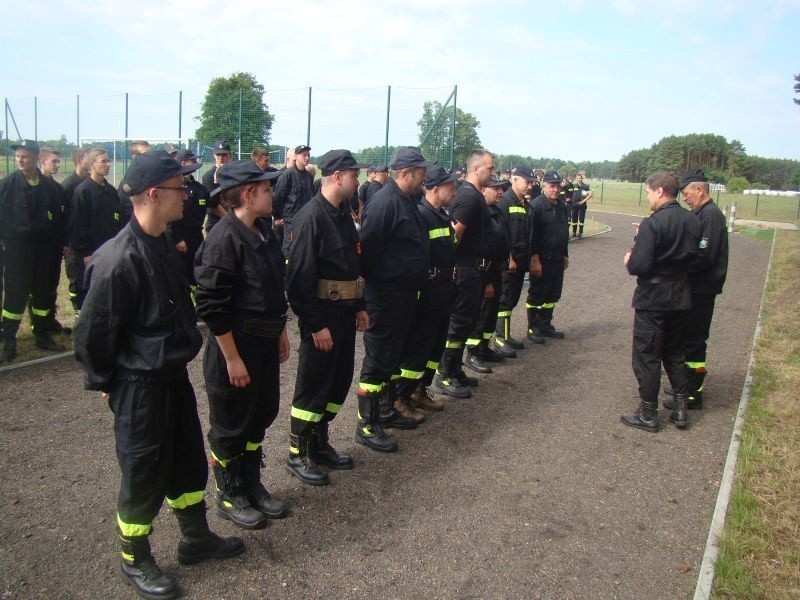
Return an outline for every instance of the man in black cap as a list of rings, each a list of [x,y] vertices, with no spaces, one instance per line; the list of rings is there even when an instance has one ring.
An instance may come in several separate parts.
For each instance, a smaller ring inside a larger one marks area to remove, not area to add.
[[[385,184],[388,178],[389,170],[386,165],[377,165],[374,170],[374,175],[366,192],[364,207],[365,208],[370,200]]]
[[[288,256],[289,250],[292,240],[292,224],[294,217],[302,207],[306,205],[314,195],[314,177],[307,169],[310,159],[310,147],[306,145],[299,145],[294,150],[294,165],[286,168],[276,182],[274,202],[275,206],[275,216],[282,218],[283,238],[282,248],[284,256]]]
[[[76,329],[75,354],[85,373],[85,389],[100,391],[113,411],[117,454],[122,476],[117,506],[116,525],[122,551],[121,569],[123,580],[145,598],[173,598],[179,593],[174,582],[159,569],[150,551],[149,537],[153,522],[166,496],[182,532],[177,554],[179,563],[192,564],[208,558],[228,558],[242,553],[245,548],[241,539],[221,538],[208,530],[204,497],[207,478],[207,465],[194,393],[186,367],[200,349],[203,338],[197,329],[187,282],[174,246],[165,234],[168,223],[181,218],[186,191],[182,176],[198,166],[182,167],[163,151],[151,151],[133,162],[121,185],[132,201],[133,213],[131,221],[115,238],[100,247],[86,271],[87,295]]]
[[[500,294],[493,346],[498,351],[510,355],[516,350],[524,348],[523,344],[511,336],[511,316],[519,300],[530,258],[529,247],[529,228],[530,222],[528,217],[531,185],[534,179],[527,169],[516,167],[511,171],[511,187],[504,192],[497,206],[503,212],[508,221],[511,237],[511,249],[508,267],[502,274],[502,288]]]
[[[528,338],[532,343],[543,344],[546,338],[563,339],[564,333],[556,330],[552,323],[554,309],[561,296],[564,272],[569,263],[568,252],[569,227],[566,210],[561,200],[561,179],[556,171],[547,171],[543,178],[543,193],[532,201],[530,216],[531,222],[529,244],[531,257],[529,265],[531,278],[526,305],[528,321]]]
[[[356,330],[365,331],[369,322],[363,297],[364,281],[361,275],[359,238],[353,220],[341,208],[352,196],[358,185],[359,164],[348,150],[332,150],[322,156],[318,164],[321,171],[321,190],[296,215],[293,224],[294,237],[287,263],[286,287],[289,303],[298,318],[301,338],[294,395],[292,403],[288,472],[307,484],[322,485],[329,483],[328,474],[316,465],[322,465],[334,469],[352,469],[353,461],[350,456],[338,454],[329,441],[329,425],[344,404],[353,377]]]
[[[400,415],[393,407],[390,379],[398,373],[401,359],[411,329],[419,286],[428,276],[429,258],[428,230],[413,200],[424,182],[426,170],[435,161],[427,161],[417,147],[401,147],[396,150],[390,165],[391,177],[380,191],[374,195],[363,218],[360,232],[362,251],[362,266],[366,280],[365,297],[371,327],[364,333],[365,354],[359,379],[358,392],[359,419],[354,440],[380,452],[392,452],[398,449],[397,443],[385,434],[383,427],[416,428],[416,422]]]
[[[702,408],[704,382],[707,371],[706,359],[707,345],[714,310],[716,295],[721,293],[726,279],[728,260],[728,238],[725,217],[710,197],[708,180],[702,170],[696,169],[682,173],[679,184],[684,201],[694,215],[699,219],[701,230],[698,256],[689,268],[689,280],[692,292],[691,309],[688,314],[684,335],[684,348],[688,379],[688,389],[687,408],[692,409]],[[669,399],[664,403],[666,408],[672,408],[672,403]]]
[[[183,218],[170,224],[168,231],[177,249],[188,280],[193,289],[195,286],[195,280],[193,272],[195,254],[203,240],[203,224],[206,217],[208,202],[210,198],[209,190],[194,178],[192,173],[185,173],[184,178],[184,184],[187,189],[187,197],[183,206]],[[196,165],[198,169],[202,166],[197,156],[189,149],[178,150],[174,158],[184,167]]]
[[[486,245],[485,233],[490,217],[488,207],[481,191],[494,174],[494,155],[483,149],[474,149],[467,159],[467,176],[458,189],[450,211],[457,241],[456,256],[456,301],[450,316],[446,346],[431,389],[437,393],[459,398],[464,398],[464,386],[477,385],[477,380],[466,377],[462,367],[462,357],[466,341],[477,322],[482,301],[485,295],[495,293],[484,281],[484,274],[491,265],[490,250]]]
[[[584,171],[579,171],[573,186],[573,190],[570,221],[571,221],[572,233],[571,237],[575,239],[582,239],[588,200],[592,199],[593,193],[590,189],[589,185],[584,182]]]
[[[61,351],[65,348],[52,339],[50,324],[52,299],[57,283],[56,277],[65,245],[65,232],[63,190],[54,180],[43,175],[37,167],[39,146],[34,140],[23,140],[13,146],[17,170],[0,182],[0,247],[4,248],[5,269],[3,274],[4,292],[0,329],[3,345],[0,362],[9,362],[16,357],[16,337],[29,295],[31,296],[32,322],[36,346],[47,351]]]
[[[637,284],[632,303],[634,310],[632,366],[639,385],[640,405],[635,413],[621,416],[622,424],[650,432],[657,432],[659,428],[657,411],[662,364],[675,393],[670,420],[681,429],[687,425],[687,400],[688,382],[683,345],[684,328],[688,310],[691,306],[691,290],[687,274],[697,254],[700,237],[700,226],[697,218],[677,204],[678,180],[672,172],[660,171],[648,177],[645,183],[648,202],[653,214],[640,223],[633,247],[624,257],[624,263],[629,274],[637,276]]]
[[[217,194],[211,194],[218,187],[217,176],[217,170],[223,165],[233,161],[230,144],[225,140],[218,140],[214,142],[213,155],[215,164],[211,169],[204,174],[201,180],[202,185],[208,190],[210,196],[207,202],[207,216],[205,230],[207,234],[218,221],[225,216],[226,211],[220,204],[221,197]]]
[[[502,272],[508,268],[511,249],[511,236],[510,227],[505,213],[497,207],[503,190],[504,182],[493,176],[481,190],[488,208],[489,216],[485,226],[484,237],[488,252],[489,265],[483,274],[484,287],[486,291],[482,300],[479,314],[472,333],[466,343],[468,356],[466,365],[480,373],[490,373],[493,369],[486,363],[493,362],[501,362],[507,357],[516,358],[516,352],[511,349],[500,351],[493,349],[489,342],[492,337],[496,324],[502,281]]]
[[[425,188],[425,197],[417,208],[426,225],[430,247],[430,263],[427,279],[423,282],[419,292],[414,321],[401,361],[400,376],[396,384],[395,409],[402,415],[421,423],[426,417],[413,407],[437,411],[443,409],[444,404],[429,393],[428,388],[431,384],[444,349],[449,322],[449,316],[455,297],[455,235],[450,218],[445,211],[455,198],[457,178],[441,166],[434,165],[426,169]],[[472,394],[467,386],[457,390],[464,399]]]

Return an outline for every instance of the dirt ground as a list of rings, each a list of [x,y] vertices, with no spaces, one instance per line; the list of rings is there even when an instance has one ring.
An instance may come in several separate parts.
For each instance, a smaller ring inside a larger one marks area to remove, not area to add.
[[[690,428],[680,431],[671,426],[662,410],[662,430],[657,436],[621,426],[619,416],[637,405],[636,384],[630,366],[633,279],[626,274],[621,260],[631,241],[633,217],[597,214],[613,231],[572,244],[563,297],[554,319],[568,337],[528,349],[483,377],[472,400],[453,401],[415,431],[394,433],[402,447],[397,454],[381,455],[354,443],[355,403],[351,397],[332,426],[333,445],[356,458],[356,470],[333,473],[330,487],[307,488],[284,472],[296,353],[282,369],[282,413],[267,435],[264,479],[273,494],[291,503],[294,515],[255,532],[241,532],[209,511],[212,527],[222,534],[242,536],[249,550],[239,558],[184,568],[174,558],[178,529],[166,506],[156,521],[152,544],[160,566],[179,581],[185,597],[214,599],[299,598],[628,598],[669,599],[690,597],[694,589],[749,356],[770,250],[769,244],[745,236],[732,236],[728,283],[717,303],[709,357],[710,371],[706,386],[707,410],[690,414]],[[118,474],[113,445],[112,414],[96,394],[85,392],[77,364],[67,359],[0,374],[0,598],[134,598],[116,574],[118,556],[113,524]],[[207,413],[200,360],[190,365],[205,428]],[[513,333],[524,338],[524,305],[514,312]]]

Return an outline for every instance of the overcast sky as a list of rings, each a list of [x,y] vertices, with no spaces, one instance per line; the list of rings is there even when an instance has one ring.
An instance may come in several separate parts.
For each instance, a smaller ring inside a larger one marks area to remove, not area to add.
[[[378,2],[296,0],[282,3],[194,0],[99,2],[2,0],[0,95],[8,99],[22,137],[33,137],[33,96],[38,98],[38,138],[76,137],[76,94],[81,94],[81,136],[120,137],[124,136],[124,92],[129,92],[129,137],[162,138],[177,137],[178,90],[184,90],[182,136],[189,137],[197,124],[193,119],[211,78],[239,71],[251,72],[267,90],[266,102],[276,118],[272,142],[291,145],[305,141],[308,86],[313,88],[311,143],[315,156],[333,147],[358,148],[384,144],[388,84],[392,86],[391,144],[417,144],[416,122],[426,99],[445,101],[456,84],[458,106],[478,117],[481,142],[492,152],[582,160],[616,160],[629,150],[647,147],[670,134],[713,133],[741,141],[749,154],[800,159],[800,106],[793,104],[793,76],[800,72],[800,1],[668,0],[648,4],[632,0],[539,2],[447,0],[385,0]]]

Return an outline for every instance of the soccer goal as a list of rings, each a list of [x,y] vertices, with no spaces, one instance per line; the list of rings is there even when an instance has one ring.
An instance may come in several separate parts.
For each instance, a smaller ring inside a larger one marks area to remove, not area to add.
[[[123,138],[89,137],[82,136],[79,141],[79,146],[87,148],[103,147],[111,158],[111,170],[109,175],[115,188],[124,175],[130,161],[129,149],[131,142],[143,140],[140,138]],[[145,141],[150,143],[152,150],[166,149],[170,146],[176,149],[185,149],[189,147],[189,138],[150,138]]]

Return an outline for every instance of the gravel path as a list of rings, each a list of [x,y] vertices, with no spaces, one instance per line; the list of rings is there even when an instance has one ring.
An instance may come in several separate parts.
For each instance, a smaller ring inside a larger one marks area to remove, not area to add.
[[[613,231],[572,244],[563,300],[556,309],[555,322],[568,336],[525,351],[484,377],[473,400],[454,401],[415,431],[396,433],[402,448],[396,455],[380,455],[353,443],[355,405],[352,396],[331,428],[334,446],[355,456],[356,470],[332,473],[333,485],[322,488],[305,487],[282,471],[287,450],[289,402],[294,381],[295,354],[282,372],[282,413],[267,438],[265,479],[272,492],[292,504],[294,515],[257,532],[241,532],[209,512],[212,526],[221,533],[244,537],[249,550],[237,559],[183,568],[174,557],[178,529],[166,508],[157,519],[152,542],[159,564],[178,579],[186,597],[215,599],[298,598],[687,598],[694,589],[748,360],[770,249],[767,243],[738,235],[731,237],[731,267],[724,295],[717,301],[706,390],[708,410],[690,414],[690,428],[681,432],[670,425],[662,411],[662,432],[655,436],[621,426],[618,415],[637,406],[636,385],[630,366],[633,279],[623,270],[622,257],[631,242],[633,216],[600,214]],[[71,359],[0,373],[0,598],[134,598],[115,574],[118,556],[113,527],[118,474],[113,447],[112,414],[96,395],[82,391],[81,374]],[[200,360],[190,366],[204,425],[207,421]],[[518,307],[512,324],[516,335],[524,337],[524,307]]]

